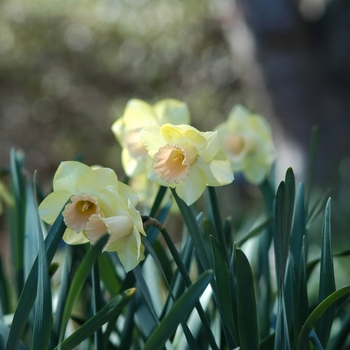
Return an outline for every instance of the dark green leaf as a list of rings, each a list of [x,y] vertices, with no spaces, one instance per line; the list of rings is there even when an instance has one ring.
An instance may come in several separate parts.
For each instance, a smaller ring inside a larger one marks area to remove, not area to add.
[[[111,319],[115,319],[121,312],[123,308],[130,300],[134,295],[136,290],[133,288],[123,292],[115,297],[107,304],[96,314],[87,321],[81,326],[71,335],[56,347],[55,349],[62,350],[68,350],[72,349],[81,343],[81,342],[89,337]]]
[[[312,329],[315,325],[318,320],[328,308],[333,306],[338,300],[348,293],[350,293],[350,285],[347,285],[334,292],[322,301],[311,313],[305,322],[299,334],[298,340],[298,344],[297,349],[300,350],[307,350],[308,348],[309,336]]]
[[[259,349],[259,338],[256,303],[254,286],[253,275],[249,262],[245,255],[240,249],[236,249],[235,254],[235,267],[236,277],[237,299],[238,326],[240,346],[240,350],[252,350]]]
[[[27,321],[35,300],[37,291],[38,267],[38,261],[36,260],[27,279],[21,294],[13,319],[6,350],[12,350],[17,348]],[[50,230],[45,240],[45,245],[47,253],[47,260],[48,264],[51,262],[60,242],[66,227],[63,220],[63,217],[60,213]]]
[[[336,290],[335,285],[331,238],[331,200],[329,199],[326,206],[323,224],[322,235],[322,246],[320,266],[319,299],[319,303],[326,298]],[[336,307],[334,303],[323,314],[317,322],[316,332],[321,343],[325,348],[328,341]]]
[[[33,328],[32,349],[45,350],[49,347],[52,319],[51,289],[48,264],[47,259],[40,219],[37,210],[34,219],[36,219],[36,225],[35,231],[37,232],[38,251],[38,269],[37,296],[35,304],[34,324]],[[37,207],[35,197],[33,190],[27,192],[29,196],[33,197],[30,201]],[[36,181],[34,175],[34,187]]]
[[[71,283],[70,287],[66,301],[61,323],[59,335],[59,341],[60,343],[63,339],[67,324],[71,314],[76,298],[77,298],[84,283],[98,257],[106,243],[108,239],[108,235],[104,235],[93,247],[85,256],[81,262]]]
[[[210,282],[213,276],[213,272],[209,270],[200,275],[196,282],[192,284],[184,294],[177,300],[172,308],[160,323],[151,335],[144,346],[143,350],[156,350],[161,349],[165,343],[171,336],[179,325],[191,311]]]

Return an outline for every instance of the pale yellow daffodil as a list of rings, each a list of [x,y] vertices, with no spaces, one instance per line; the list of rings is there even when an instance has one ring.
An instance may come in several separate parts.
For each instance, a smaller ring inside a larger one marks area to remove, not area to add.
[[[260,184],[267,177],[276,158],[276,154],[272,139],[270,128],[266,120],[260,115],[250,113],[247,109],[240,105],[238,105],[233,108],[228,117],[227,121],[220,124],[214,129],[218,130],[220,142],[230,161],[235,172],[242,172],[248,181],[255,184]]]
[[[118,181],[117,176],[113,170],[99,167],[94,169],[78,162],[69,161],[61,163],[56,172],[53,182],[53,192],[47,196],[39,206],[39,215],[45,222],[52,224],[64,207],[62,214],[67,227],[63,236],[64,241],[69,244],[80,244],[88,242],[94,244],[104,233],[110,233],[109,241],[103,249],[109,251],[117,251],[119,257],[127,272],[135,267],[144,257],[140,234],[145,234],[139,212],[134,208],[138,201],[138,196],[130,187]]]
[[[190,116],[186,103],[173,99],[166,99],[156,102],[153,106],[146,102],[138,99],[131,99],[127,104],[122,117],[118,119],[112,126],[112,130],[115,136],[122,147],[122,165],[126,174],[131,177],[140,174],[146,170],[147,151],[141,143],[140,134],[141,128],[148,125],[161,125],[168,122],[174,124],[188,124],[190,121]]]
[[[231,166],[224,152],[221,148],[219,142],[217,132],[201,132],[193,127],[186,125],[173,125],[168,123],[161,126],[157,125],[152,125],[144,127],[141,131],[141,139],[148,152],[149,157],[147,167],[148,178],[152,181],[164,186],[175,188],[177,195],[181,198],[189,205],[195,202],[205,190],[206,186],[219,186],[231,183],[233,180],[233,174]]]

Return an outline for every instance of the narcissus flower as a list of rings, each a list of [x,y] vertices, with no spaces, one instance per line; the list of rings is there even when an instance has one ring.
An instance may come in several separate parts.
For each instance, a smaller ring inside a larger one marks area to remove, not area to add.
[[[39,212],[41,219],[50,224],[54,222],[60,212],[64,208],[62,214],[67,228],[63,236],[64,241],[69,244],[80,244],[88,242],[94,244],[105,232],[110,234],[109,240],[103,250],[116,251],[127,272],[132,269],[144,258],[143,252],[144,248],[141,242],[141,234],[145,235],[140,214],[135,208],[138,201],[138,196],[130,187],[118,181],[117,176],[113,170],[106,168],[91,168],[81,163],[73,161],[61,162],[56,172],[53,182],[53,192],[47,196],[39,206]]]
[[[218,130],[220,142],[230,161],[235,172],[242,172],[247,180],[255,184],[260,184],[267,176],[276,157],[275,149],[273,143],[270,128],[266,120],[260,115],[250,113],[247,109],[239,105],[233,108],[228,117],[227,121],[218,125],[215,129]]]
[[[189,205],[195,202],[204,191],[207,185],[212,186],[219,186],[231,183],[233,180],[233,174],[231,166],[224,152],[221,148],[219,142],[217,132],[201,132],[191,126],[185,125],[173,125],[169,123],[160,126],[156,125],[152,125],[145,127],[141,130],[141,139],[148,152],[149,158],[147,166],[148,179],[164,186],[176,188],[176,193]]]
[[[122,163],[125,173],[129,176],[134,176],[140,174],[146,170],[147,151],[142,144],[140,137],[140,131],[142,127],[155,124],[160,125],[168,122],[175,124],[187,124],[191,121],[187,105],[183,102],[173,99],[165,99],[157,102],[153,106],[146,102],[138,99],[132,99],[127,104],[123,116],[116,121],[112,126],[112,130],[115,136],[122,147]]]

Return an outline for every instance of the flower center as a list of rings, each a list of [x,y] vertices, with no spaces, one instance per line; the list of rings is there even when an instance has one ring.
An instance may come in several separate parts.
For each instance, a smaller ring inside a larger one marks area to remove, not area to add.
[[[251,138],[241,136],[241,135],[234,134],[226,137],[223,146],[227,152],[237,156],[241,155],[242,153],[247,154],[253,154],[256,150],[256,142]]]
[[[77,232],[83,231],[91,215],[100,213],[100,209],[97,198],[89,194],[84,195],[75,195],[71,197],[71,202],[66,205],[63,213],[64,221],[68,228],[70,228]]]
[[[166,182],[170,184],[175,182],[177,183],[181,180],[186,180],[188,176],[189,172],[190,166],[194,161],[196,157],[196,151],[191,147],[186,147],[186,149],[179,148],[175,145],[166,144],[168,145],[160,148],[155,155],[155,160],[154,169],[161,180]]]
[[[140,131],[139,129],[135,129],[130,131],[126,134],[124,139],[125,145],[129,152],[132,157],[139,159],[144,159],[146,158],[148,153],[146,149],[141,142]]]

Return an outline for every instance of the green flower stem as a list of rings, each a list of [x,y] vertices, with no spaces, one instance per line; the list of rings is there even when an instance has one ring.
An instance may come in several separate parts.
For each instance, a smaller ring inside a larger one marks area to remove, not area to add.
[[[220,247],[227,247],[226,239],[225,239],[221,217],[219,206],[216,194],[215,189],[214,187],[208,186],[208,190],[211,208],[212,210],[213,221],[215,226],[216,236],[217,241]],[[222,251],[225,257],[227,263],[229,262],[229,258],[228,249],[222,249]]]

